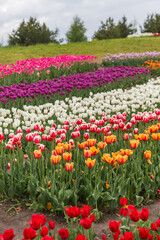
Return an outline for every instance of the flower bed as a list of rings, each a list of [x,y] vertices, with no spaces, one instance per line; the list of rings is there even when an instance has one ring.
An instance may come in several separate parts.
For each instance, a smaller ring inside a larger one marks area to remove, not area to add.
[[[62,101],[56,100],[55,103],[48,103],[36,106],[25,106],[27,105],[22,106],[22,109],[13,108],[9,109],[0,109],[0,132],[2,131],[6,134],[20,127],[24,130],[29,126],[33,130],[35,123],[46,127],[45,133],[48,134],[48,130],[54,122],[57,124],[62,124],[66,120],[71,122],[78,118],[82,118],[87,122],[91,116],[97,116],[97,118],[104,112],[106,113],[107,117],[112,114],[116,114],[119,112],[127,111],[130,117],[132,113],[140,111],[152,111],[156,108],[160,108],[160,80],[158,77],[156,80],[152,79],[147,82],[146,84],[138,85],[127,90],[117,89],[107,92],[96,93],[90,92],[88,97],[78,97],[66,98]]]
[[[61,76],[60,79],[56,79],[40,81],[36,83],[29,83],[27,82],[16,84],[9,86],[0,87],[0,96],[1,106],[5,106],[9,105],[9,108],[16,105],[19,108],[28,103],[33,105],[42,104],[48,102],[52,102],[61,97],[58,96],[66,96],[81,95],[86,96],[86,90],[92,89],[93,92],[100,92],[105,90],[107,91],[119,87],[129,87],[135,84],[140,84],[147,81],[150,76],[150,70],[144,68],[126,67],[117,67],[115,68],[106,68],[103,70],[101,69],[93,72],[80,74],[65,76]]]
[[[160,61],[158,61],[148,60],[147,62],[146,60],[142,66],[146,68],[151,70],[151,72],[152,76],[156,77],[159,76],[160,76]]]
[[[56,231],[55,232],[56,222],[51,220],[47,223],[47,218],[43,215],[33,214],[30,222],[29,220],[30,227],[26,227],[23,232],[24,240],[30,239],[53,240],[57,237],[57,239],[80,240],[91,240],[95,239],[96,235],[93,229],[93,227],[95,220],[95,215],[91,213],[91,207],[86,205],[85,204],[82,208],[78,207],[74,207],[70,206],[69,208],[65,207],[65,213],[68,224],[66,228],[62,228]],[[149,221],[149,213],[148,208],[143,208],[140,212],[136,209],[134,205],[128,205],[128,200],[125,198],[121,198],[120,201],[121,208],[119,214],[119,221],[109,221],[109,225],[110,233],[107,237],[104,233],[101,237],[102,240],[111,239],[120,240],[147,239],[151,240],[160,238],[160,217],[154,222]],[[14,239],[14,233],[13,229],[9,229],[4,231],[4,233],[0,235],[0,240],[10,240]],[[77,227],[73,229],[73,222],[76,222]]]
[[[71,203],[76,205],[78,201],[85,201],[98,211],[98,207],[106,205],[112,209],[116,208],[120,196],[125,196],[129,199],[131,199],[138,205],[145,199],[151,198],[154,199],[157,193],[156,189],[160,187],[158,174],[160,170],[159,157],[159,143],[160,135],[159,131],[160,127],[160,109],[155,109],[154,113],[145,113],[132,114],[131,120],[127,119],[127,113],[114,115],[107,120],[106,114],[102,114],[100,120],[93,117],[90,118],[90,124],[80,119],[70,125],[68,121],[64,121],[63,127],[57,129],[54,122],[48,134],[43,134],[45,127],[36,124],[33,131],[29,128],[26,129],[27,134],[23,134],[19,127],[16,132],[4,137],[3,133],[0,135],[1,145],[0,179],[1,183],[1,194],[8,195],[11,199],[17,196],[24,197],[27,195],[34,205],[41,209],[47,209],[49,204],[51,210],[63,210],[63,206]]]
[[[49,79],[55,78],[59,78],[62,75],[76,74],[78,72],[83,72],[92,71],[93,69],[97,69],[97,57],[93,56],[89,56],[81,55],[80,56],[74,55],[71,56],[67,55],[61,55],[63,56],[58,56],[50,58],[51,57],[46,57],[37,59],[33,58],[20,61],[17,61],[17,64],[5,64],[4,66],[0,65],[0,76],[1,86],[9,85],[17,83],[23,83],[24,81],[28,81],[29,83],[48,78]]]
[[[101,69],[92,73],[75,74],[54,79],[30,83],[26,82],[9,86],[0,86],[1,106],[9,109],[1,108],[0,119],[0,194],[12,200],[16,198],[23,198],[30,202],[32,208],[50,212],[63,211],[70,212],[70,208],[63,208],[71,205],[88,204],[92,207],[97,220],[101,215],[100,209],[112,210],[117,208],[121,197],[125,197],[137,206],[150,199],[154,200],[158,195],[157,191],[160,187],[160,150],[159,146],[160,136],[160,78],[148,80],[150,76],[150,70],[146,68],[124,67],[120,66],[115,68]],[[91,230],[86,237],[84,232],[74,232],[71,226],[70,235],[74,233],[73,239],[94,239]],[[89,213],[85,221],[80,221],[81,227],[93,225],[94,217]],[[125,239],[132,236],[122,230],[120,236],[119,225],[113,236]],[[122,213],[130,210],[125,203],[122,207]],[[138,230],[134,233],[137,238]],[[78,233],[85,236],[78,237]]]
[[[160,59],[160,52],[153,51],[155,52],[148,52],[134,53],[136,52],[130,53],[126,53],[112,54],[108,53],[106,56],[101,59],[102,61],[102,66],[108,67],[125,66],[130,66],[141,67],[144,62],[150,60],[150,59],[159,61]]]

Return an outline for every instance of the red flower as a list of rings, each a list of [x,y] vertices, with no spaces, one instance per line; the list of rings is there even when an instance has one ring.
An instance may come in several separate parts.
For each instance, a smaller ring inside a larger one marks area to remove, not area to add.
[[[118,240],[119,238],[120,231],[117,232],[113,234],[112,235],[114,240]]]
[[[31,218],[32,221],[28,221],[31,227],[35,230],[37,230],[44,225],[46,221],[46,217],[43,216],[45,215],[33,214]]]
[[[155,231],[159,231],[158,230],[156,223],[151,223],[151,230]]]
[[[54,240],[54,236],[51,237],[47,235],[45,236],[40,240]]]
[[[80,208],[79,207],[75,207],[71,206],[70,208],[65,207],[65,209],[67,214],[70,218],[79,217],[80,215]]]
[[[90,215],[91,211],[91,206],[84,205],[82,209],[80,210],[82,218],[86,218]]]
[[[128,213],[128,209],[123,207],[120,209],[119,215],[123,215],[123,217],[126,217]]]
[[[157,227],[160,227],[160,217],[156,222]]]
[[[123,206],[127,205],[128,204],[128,200],[125,198],[120,198],[120,205]]]
[[[153,240],[153,235],[149,234],[148,236],[148,240]]]
[[[121,224],[121,221],[118,222],[114,221],[109,221],[109,227],[111,231],[115,233],[118,232],[120,224]]]
[[[2,233],[0,236],[0,240],[4,240],[3,235]]]
[[[124,240],[133,240],[134,239],[133,234],[134,233],[128,231],[124,233]]]
[[[139,231],[139,235],[140,239],[147,239],[149,234],[149,230],[151,229],[141,228],[140,226]]]
[[[63,239],[65,239],[63,240],[68,239],[69,235],[69,233],[68,229],[61,228],[58,232],[58,233],[62,240]]]
[[[142,221],[147,221],[148,217],[149,217],[149,213],[148,208],[142,208],[142,210],[140,214],[140,219],[144,220]]]
[[[37,234],[36,236],[36,232],[33,228],[29,227],[30,228],[25,228],[23,232],[24,238],[25,239],[31,239],[31,240],[35,238],[36,238]]]
[[[4,240],[12,240],[14,238],[14,234],[13,229],[8,229],[10,230],[5,230],[5,233],[4,231],[3,236]]]
[[[80,219],[80,223],[83,228],[85,229],[89,229],[91,227],[92,223],[92,218],[83,218],[85,219]]]
[[[40,234],[42,237],[43,237],[48,234],[48,228],[49,227],[46,226],[42,227]]]
[[[49,223],[49,228],[53,230],[54,230],[56,222],[54,222],[50,220]]]
[[[88,238],[84,238],[87,236],[83,235],[81,235],[80,232],[77,236],[76,240],[88,240]]]
[[[160,236],[158,235],[156,235],[157,239],[158,240],[160,240]]]
[[[139,213],[136,208],[130,212],[129,215],[131,220],[135,222],[137,222],[139,219]]]
[[[105,235],[102,235],[102,239],[105,240],[107,239]]]

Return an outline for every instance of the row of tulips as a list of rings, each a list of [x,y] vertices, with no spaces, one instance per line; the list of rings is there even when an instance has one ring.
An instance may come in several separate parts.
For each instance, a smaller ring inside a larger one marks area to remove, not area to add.
[[[49,134],[43,134],[45,128],[36,124],[33,131],[29,128],[26,129],[27,134],[24,134],[19,127],[16,134],[13,133],[9,134],[9,141],[3,133],[0,134],[1,145],[0,168],[0,190],[3,195],[7,195],[12,199],[17,196],[29,196],[29,199],[41,209],[47,209],[53,211],[58,210],[62,210],[64,206],[70,203],[77,205],[78,201],[85,201],[95,208],[95,213],[97,217],[99,216],[98,207],[106,205],[112,209],[117,208],[118,200],[122,195],[132,200],[138,205],[145,199],[154,199],[157,193],[156,189],[159,188],[160,157],[159,153],[160,125],[160,110],[155,108],[155,113],[143,113],[133,114],[131,121],[126,124],[127,113],[113,115],[107,124],[107,118],[104,113],[99,120],[94,117],[90,117],[90,123],[86,123],[82,119],[78,119],[70,126],[69,121],[64,121],[63,128],[57,129],[54,123],[49,130]]]
[[[151,70],[151,72],[152,76],[156,76],[155,77],[160,75],[160,61],[148,60],[149,61],[145,61],[143,65],[143,67],[144,67]]]
[[[102,69],[92,72],[66,76],[61,76],[60,79],[44,80],[39,81],[36,83],[30,83],[26,82],[17,84],[13,84],[9,86],[0,87],[0,106],[12,108],[10,107],[16,106],[21,109],[24,104],[36,105],[54,101],[57,99],[63,99],[60,97],[66,96],[70,97],[76,95],[81,96],[81,95],[85,96],[88,89],[92,89],[92,92],[100,92],[104,91],[104,87],[106,92],[112,89],[118,88],[131,87],[132,85],[139,84],[146,82],[150,77],[150,70],[143,68],[128,67],[124,67],[120,66],[115,68],[106,68]]]
[[[62,75],[76,74],[76,73],[80,72],[91,71],[95,68],[97,68],[97,57],[93,56],[89,56],[81,55],[80,56],[74,55],[71,56],[67,55],[60,55],[62,56],[50,57],[45,57],[37,59],[33,58],[20,61],[19,62],[18,60],[16,64],[10,64],[0,65],[0,76],[1,86],[10,85],[14,84],[13,83],[13,79],[14,79],[14,83],[23,83],[24,81],[28,81],[29,83],[33,82],[37,82],[39,80],[43,80],[47,78],[50,79],[54,78],[58,78]]]
[[[66,119],[70,122],[75,122],[75,119],[80,118],[84,119],[87,123],[91,116],[96,116],[97,120],[104,111],[109,120],[111,114],[116,114],[125,111],[131,116],[131,114],[139,111],[143,112],[148,110],[153,112],[155,108],[160,108],[160,78],[155,79],[150,80],[145,84],[139,85],[126,90],[116,89],[108,92],[94,93],[90,92],[88,98],[84,97],[78,97],[66,98],[62,101],[56,100],[55,103],[48,103],[36,106],[29,105],[29,106],[24,105],[22,109],[14,108],[8,109],[0,108],[0,132],[4,132],[6,135],[11,132],[20,127],[24,130],[29,127],[33,130],[35,123],[45,127],[44,133],[48,134],[50,128],[54,122],[62,124]],[[129,117],[126,121],[130,121]]]
[[[158,60],[159,62],[160,58],[160,52],[153,51],[155,52],[142,52],[138,53],[134,52],[130,53],[125,53],[113,54],[107,53],[107,55],[101,59],[102,61],[102,66],[109,67],[126,66],[130,66],[141,67],[144,62],[149,60],[152,59],[153,61]]]
[[[141,239],[158,240],[160,239],[160,217],[154,222],[149,221],[149,213],[148,208],[142,208],[141,212],[138,212],[134,205],[128,205],[128,200],[125,198],[120,198],[120,202],[121,208],[119,214],[119,221],[109,221],[109,227],[110,233],[107,237],[104,233],[100,238],[104,240],[110,239],[119,240],[131,240],[135,239],[137,240]],[[64,213],[66,216],[67,224],[68,224],[66,228],[62,228],[57,231],[57,239],[70,240],[91,240],[95,239],[96,235],[93,226],[96,219],[94,214],[91,214],[91,207],[84,204],[83,208],[70,206],[64,208]],[[23,234],[23,240],[33,239],[50,240],[54,240],[56,236],[55,227],[57,222],[50,220],[47,224],[47,218],[43,215],[33,214],[30,222],[29,220],[30,227],[24,229]],[[9,229],[4,231],[0,236],[0,240],[11,240],[15,237],[13,229]],[[76,222],[76,227],[78,228],[73,228],[73,223]]]

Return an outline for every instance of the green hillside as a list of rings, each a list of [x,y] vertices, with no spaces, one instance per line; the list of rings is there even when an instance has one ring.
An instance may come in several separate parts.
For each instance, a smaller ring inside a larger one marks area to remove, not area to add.
[[[160,37],[140,37],[142,38],[117,39],[113,39],[103,40],[99,41],[97,40],[90,42],[84,42],[68,44],[56,45],[58,44],[39,45],[26,47],[18,47],[20,46],[12,47],[0,47],[0,64],[4,65],[5,64],[14,63],[18,60],[23,60],[33,58],[48,57],[52,57],[58,55],[62,55],[66,54],[71,55],[93,55],[97,56],[100,60],[105,54],[110,53],[118,53],[137,52],[156,51],[160,51]]]

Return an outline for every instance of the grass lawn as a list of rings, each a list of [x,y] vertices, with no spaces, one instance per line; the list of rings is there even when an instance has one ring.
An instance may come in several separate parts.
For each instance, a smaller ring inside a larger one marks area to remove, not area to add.
[[[160,37],[142,37],[140,38],[111,39],[105,40],[97,40],[90,42],[84,42],[68,44],[64,44],[60,45],[56,44],[40,45],[24,47],[17,46],[13,47],[0,47],[0,64],[4,65],[5,64],[14,63],[18,60],[23,60],[32,58],[51,57],[58,55],[66,55],[64,54],[73,55],[93,55],[98,57],[100,62],[102,57],[104,57],[108,52],[113,54],[118,53],[137,52],[156,51],[160,51]]]

